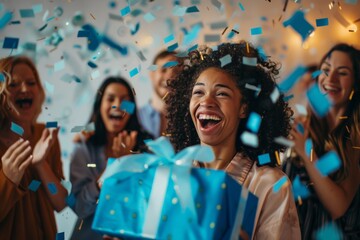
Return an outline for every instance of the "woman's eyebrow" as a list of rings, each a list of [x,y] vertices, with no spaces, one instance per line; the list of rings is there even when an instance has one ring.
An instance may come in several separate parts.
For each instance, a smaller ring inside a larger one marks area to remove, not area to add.
[[[222,88],[226,88],[232,90],[228,85],[222,84],[216,84],[215,87]]]

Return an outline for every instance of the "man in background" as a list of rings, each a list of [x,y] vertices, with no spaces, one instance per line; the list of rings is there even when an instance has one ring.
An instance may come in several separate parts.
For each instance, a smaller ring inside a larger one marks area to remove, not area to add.
[[[152,134],[154,138],[157,138],[164,134],[167,126],[166,111],[166,106],[164,100],[166,96],[168,91],[167,86],[167,80],[171,80],[175,78],[177,74],[181,71],[182,67],[182,62],[181,58],[177,57],[175,52],[171,52],[164,50],[156,55],[153,61],[153,65],[157,65],[157,69],[154,71],[150,71],[150,78],[152,83],[153,89],[152,96],[148,103],[139,109],[138,115],[140,123],[144,129],[151,134]],[[179,63],[175,67],[174,65],[176,64],[175,61]]]

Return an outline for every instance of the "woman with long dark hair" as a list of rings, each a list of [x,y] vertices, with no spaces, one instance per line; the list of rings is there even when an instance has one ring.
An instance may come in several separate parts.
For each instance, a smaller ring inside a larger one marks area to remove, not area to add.
[[[116,158],[139,151],[145,150],[144,140],[152,137],[144,132],[141,128],[137,118],[135,98],[131,87],[127,81],[119,77],[108,77],[102,84],[97,92],[92,112],[89,123],[94,123],[95,129],[93,134],[89,138],[84,138],[77,144],[71,159],[70,175],[70,179],[73,185],[72,190],[76,200],[73,209],[79,218],[72,235],[72,239],[102,239],[102,236],[91,230],[91,226],[100,190],[97,181],[106,167],[108,158]],[[126,101],[133,106],[134,112],[130,113],[124,108],[120,106]]]
[[[309,108],[310,115],[305,119],[296,121],[289,137],[295,144],[294,149],[301,160],[301,167],[299,167],[298,174],[304,185],[308,186],[312,194],[309,198],[303,199],[301,204],[297,204],[303,239],[310,239],[315,237],[315,233],[326,225],[336,223],[346,239],[360,239],[360,137],[360,54],[358,50],[346,44],[337,44],[326,53],[320,63],[321,73],[316,80],[321,93],[326,94],[331,103],[331,108],[325,117],[319,117],[313,109]],[[316,160],[332,150],[336,151],[341,162],[341,167],[336,171],[328,176],[323,176],[316,167]],[[304,145],[307,138],[312,140],[313,154],[306,154]],[[296,127],[300,122],[305,128],[305,133],[301,133]]]

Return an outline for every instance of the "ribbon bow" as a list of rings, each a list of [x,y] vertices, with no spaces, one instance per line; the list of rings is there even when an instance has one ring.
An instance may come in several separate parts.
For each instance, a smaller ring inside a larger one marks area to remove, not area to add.
[[[160,220],[160,216],[163,205],[170,176],[174,182],[174,188],[179,198],[182,208],[188,211],[191,218],[197,222],[197,216],[190,184],[190,173],[193,160],[204,162],[209,162],[213,161],[215,157],[211,147],[197,145],[186,148],[176,154],[169,140],[165,137],[161,137],[157,139],[146,143],[149,148],[154,154],[145,153],[125,156],[118,159],[109,159],[107,167],[99,180],[101,182],[108,178],[116,176],[117,180],[124,180],[130,177],[135,173],[139,173],[147,171],[150,167],[157,167],[149,200],[149,203],[143,227],[143,237],[155,238]]]

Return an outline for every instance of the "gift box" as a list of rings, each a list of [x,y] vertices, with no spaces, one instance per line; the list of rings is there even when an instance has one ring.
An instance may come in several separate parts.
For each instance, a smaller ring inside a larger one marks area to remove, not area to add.
[[[253,230],[258,198],[240,185],[223,171],[197,168],[192,168],[191,164],[193,160],[208,162],[215,158],[210,148],[199,146],[189,147],[175,155],[170,143],[164,136],[147,144],[155,154],[139,154],[128,156],[109,162],[107,167],[100,180],[103,182],[97,207],[92,227],[95,231],[112,236],[116,236],[125,239],[240,239],[240,231],[251,239]]]

